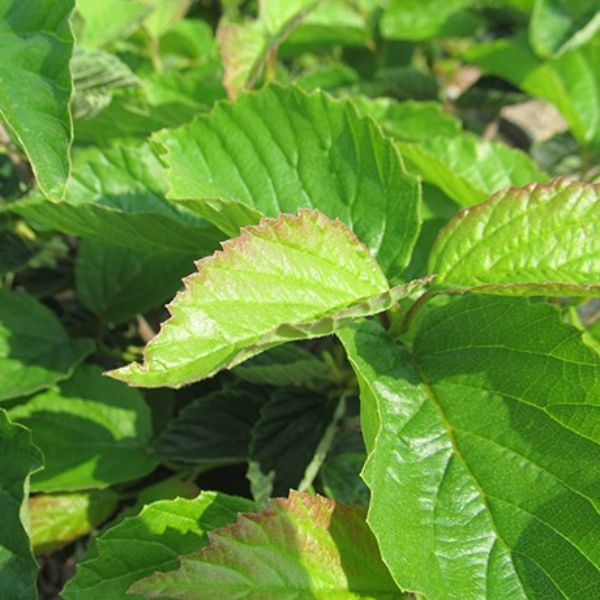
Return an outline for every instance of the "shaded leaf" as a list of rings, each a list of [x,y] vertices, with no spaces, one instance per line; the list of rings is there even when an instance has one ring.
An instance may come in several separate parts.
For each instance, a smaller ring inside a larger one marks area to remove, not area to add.
[[[4,410],[0,409],[0,455],[2,459],[0,466],[0,510],[3,517],[3,524],[0,530],[0,593],[3,597],[18,600],[29,600],[37,595],[36,584],[38,566],[34,558],[28,534],[27,500],[30,474],[42,469],[43,457],[38,448],[32,444],[30,432],[22,426],[12,423]]]
[[[363,475],[372,493],[368,520],[396,582],[403,588],[434,598],[496,597],[503,598],[560,597],[585,598],[597,587],[600,558],[592,529],[597,520],[593,489],[599,477],[599,446],[591,440],[599,435],[597,412],[600,358],[582,343],[578,331],[562,322],[558,311],[544,303],[531,304],[525,299],[466,296],[427,309],[414,335],[412,356],[373,321],[350,325],[339,333],[361,386],[363,432],[370,452]]]
[[[143,364],[135,363],[110,372],[111,376],[135,385],[149,387],[167,386],[176,387],[205,378],[224,368],[230,368],[272,346],[289,341],[327,335],[333,332],[336,322],[381,312],[423,282],[415,282],[391,289],[383,273],[368,251],[341,221],[331,221],[316,210],[303,209],[295,216],[283,214],[277,219],[265,219],[258,225],[244,229],[241,236],[223,243],[223,250],[197,263],[199,272],[185,279],[186,291],[176,297],[169,307],[171,318],[164,323],[158,335],[146,346]]]
[[[25,153],[31,165],[40,189],[47,196],[62,197],[70,170],[69,154],[72,138],[72,125],[69,110],[69,103],[73,87],[69,66],[73,45],[73,38],[68,19],[73,7],[73,0],[56,1],[52,0],[0,0],[0,55],[2,59],[0,66],[0,116],[12,136]]]
[[[107,530],[95,540],[82,561],[78,564],[76,574],[67,584],[62,593],[65,600],[88,600],[91,596],[101,598],[128,598],[139,600],[142,596],[131,594],[126,595],[128,588],[136,581],[155,572],[176,569],[179,564],[178,556],[200,550],[207,542],[206,532],[234,522],[239,512],[254,510],[252,501],[211,492],[204,492],[194,500],[181,499],[159,501],[144,507],[140,515],[126,519],[114,527]]]
[[[332,218],[338,218],[347,224],[377,259],[386,273],[391,276],[399,274],[408,261],[419,227],[418,207],[420,195],[417,179],[405,172],[397,149],[369,119],[360,119],[349,101],[335,101],[321,92],[307,94],[295,87],[287,88],[271,85],[256,93],[245,94],[234,104],[218,104],[208,116],[200,116],[191,125],[156,135],[157,142],[165,147],[170,185],[169,197],[184,202],[231,236],[237,235],[239,226],[256,223],[262,215],[275,217],[282,212],[294,213],[301,207],[314,207]]]
[[[429,266],[430,272],[437,274],[436,284],[445,287],[495,294],[592,296],[600,293],[600,239],[597,233],[600,229],[600,187],[561,179],[548,184],[535,184],[498,193],[482,204],[463,211],[441,231],[432,250]]]
[[[61,383],[58,387],[36,395],[25,402],[10,409],[9,416],[31,429],[35,442],[45,455],[45,469],[32,477],[32,489],[43,491],[103,488],[115,483],[130,480],[145,475],[155,467],[156,459],[149,453],[149,445],[152,432],[150,413],[140,393],[117,382],[103,377],[98,367],[85,365],[79,367],[71,378]]]
[[[37,495],[29,498],[30,529],[31,541],[36,554],[45,554],[53,552],[65,546],[82,536],[87,534],[107,519],[117,507],[119,496],[110,490],[46,495]]]
[[[198,552],[181,558],[181,566],[178,571],[153,575],[133,585],[131,591],[150,597],[163,597],[207,600],[228,597],[264,598],[268,597],[295,598],[302,594],[308,597],[380,598],[399,599],[405,597],[393,584],[380,558],[376,543],[364,520],[362,509],[341,505],[322,497],[292,492],[288,498],[271,500],[267,508],[258,513],[239,516],[235,524],[209,533],[210,544]]]
[[[12,292],[6,289],[0,289],[0,401],[30,394],[70,376],[73,370],[94,348],[91,340],[84,339],[73,341],[69,339],[67,333],[53,312],[41,304],[30,295],[20,292]]]

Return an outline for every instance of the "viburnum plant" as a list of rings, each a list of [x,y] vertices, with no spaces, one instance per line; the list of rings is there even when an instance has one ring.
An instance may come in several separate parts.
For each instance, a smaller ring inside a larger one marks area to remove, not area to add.
[[[434,600],[593,599],[600,589],[600,342],[597,297],[600,293],[600,70],[600,10],[596,1],[266,0],[260,3],[118,0],[0,0],[0,515],[0,599],[62,598],[69,600],[168,598],[184,599],[413,598]],[[541,111],[557,131],[540,133],[533,114]]]

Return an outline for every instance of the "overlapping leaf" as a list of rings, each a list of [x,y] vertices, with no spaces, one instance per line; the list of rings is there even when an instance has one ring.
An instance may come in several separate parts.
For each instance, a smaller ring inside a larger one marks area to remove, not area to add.
[[[0,596],[17,600],[29,600],[36,596],[37,565],[34,558],[28,534],[27,512],[26,508],[30,474],[42,468],[43,458],[39,450],[32,444],[30,432],[22,426],[12,423],[4,410],[0,409],[0,510],[3,516],[3,524],[0,530]]]
[[[549,184],[531,185],[498,193],[482,204],[462,211],[439,235],[433,248],[429,266],[430,272],[438,274],[435,282],[441,286],[497,294],[595,296],[600,292],[600,187],[561,179]]]
[[[133,585],[131,591],[147,597],[165,597],[190,600],[219,600],[225,597],[270,598],[292,599],[300,597],[386,598],[399,600],[405,597],[395,586],[380,558],[376,542],[364,521],[364,512],[360,508],[341,505],[325,498],[292,492],[288,498],[271,500],[267,508],[256,514],[241,515],[235,524],[209,533],[209,544],[197,553],[182,557],[180,570],[153,575]]]
[[[294,87],[269,86],[258,92],[243,95],[235,104],[218,104],[208,116],[201,116],[190,125],[157,135],[156,140],[165,147],[171,187],[168,196],[177,200],[196,200],[186,203],[234,237],[241,226],[257,222],[262,215],[275,216],[282,212],[294,213],[301,207],[313,207],[348,224],[376,258],[388,276],[397,276],[408,262],[419,227],[418,205],[420,197],[417,180],[405,172],[397,149],[369,119],[360,119],[349,101],[335,101],[321,92],[307,94]]]
[[[112,484],[140,477],[151,471],[156,466],[156,459],[149,453],[149,443],[152,432],[150,414],[141,394],[137,391],[103,377],[99,368],[94,366],[80,366],[72,377],[55,388],[41,393],[10,409],[9,414],[12,419],[25,425],[31,429],[34,441],[44,453],[45,469],[32,477],[32,489],[44,491],[103,488]]]
[[[146,347],[143,364],[135,363],[110,372],[112,376],[136,385],[150,387],[167,386],[176,387],[207,377],[224,368],[230,368],[268,348],[284,342],[331,334],[337,322],[381,312],[423,282],[416,282],[391,289],[379,265],[343,223],[330,220],[318,211],[305,209],[295,216],[285,214],[276,219],[264,219],[259,225],[246,228],[240,237],[224,243],[222,251],[198,263],[198,272],[185,280],[186,290],[169,305],[171,316],[159,333]]]
[[[176,569],[179,564],[178,556],[197,551],[208,543],[206,532],[234,522],[239,512],[254,510],[254,504],[248,500],[210,492],[205,492],[193,500],[177,499],[156,502],[145,507],[139,516],[128,518],[114,527],[109,529],[94,541],[85,558],[78,565],[76,574],[68,583],[62,594],[65,600],[86,600],[91,597],[106,598],[128,598],[139,600],[144,597],[137,594],[126,594],[129,587],[136,581],[155,572]]]
[[[595,505],[600,459],[598,406],[600,358],[582,342],[578,331],[563,323],[557,310],[544,303],[531,304],[525,299],[465,296],[427,310],[414,335],[412,356],[373,321],[346,327],[340,334],[360,383],[363,430],[370,453],[363,475],[371,491],[369,521],[396,582],[403,588],[434,598],[458,599],[484,597],[515,598],[548,597],[587,598],[598,587],[600,558],[597,543],[598,519]]]
[[[75,341],[70,340],[66,332],[57,318],[52,312],[32,297],[22,292],[13,292],[5,289],[0,291],[0,401],[30,394],[68,377],[74,369],[93,349],[93,343],[86,339]]]
[[[55,197],[62,197],[70,169],[69,153],[72,137],[72,124],[69,112],[69,104],[73,86],[69,66],[73,45],[73,38],[68,19],[74,4],[73,0],[0,0],[0,55],[2,59],[0,66],[0,117],[17,143],[28,157],[42,193]]]

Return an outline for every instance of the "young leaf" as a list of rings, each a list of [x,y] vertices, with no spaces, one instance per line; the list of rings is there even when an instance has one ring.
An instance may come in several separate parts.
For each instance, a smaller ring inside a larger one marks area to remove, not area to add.
[[[154,387],[165,386],[176,387],[205,378],[224,368],[230,368],[268,348],[284,342],[332,334],[336,321],[379,313],[423,282],[416,282],[391,289],[378,264],[345,225],[338,221],[331,221],[316,210],[303,209],[295,216],[285,214],[276,219],[264,219],[259,225],[246,228],[240,237],[223,243],[223,250],[197,263],[198,272],[185,279],[186,291],[178,295],[169,306],[171,317],[162,327],[158,335],[146,346],[144,364],[134,363],[110,372],[111,376],[138,386]]]
[[[430,598],[496,597],[510,599],[540,597],[587,598],[598,585],[599,550],[593,530],[598,522],[593,489],[600,475],[600,446],[591,439],[599,439],[598,414],[600,358],[582,343],[579,332],[563,323],[557,310],[544,303],[530,304],[527,299],[465,296],[427,310],[416,332],[412,357],[373,320],[347,326],[339,333],[359,381],[367,446],[371,451],[363,475],[372,493],[368,521],[378,540],[383,558],[399,586]]]
[[[600,187],[561,179],[548,184],[535,184],[500,192],[478,206],[464,210],[440,232],[432,251],[429,267],[430,271],[437,274],[436,283],[443,287],[497,294],[595,296],[600,291]]]
[[[472,47],[465,53],[465,58],[483,68],[488,72],[508,80],[525,91],[554,104],[567,122],[573,134],[581,144],[600,150],[600,103],[596,101],[600,92],[600,70],[596,68],[600,61],[600,40],[592,40],[583,46],[569,51],[554,60],[544,61],[535,55],[523,37],[509,38]]]
[[[208,116],[200,116],[191,125],[158,134],[154,138],[165,148],[170,184],[169,197],[184,202],[233,238],[241,226],[257,223],[262,215],[275,217],[282,212],[294,213],[301,207],[316,208],[332,218],[338,218],[349,226],[376,258],[388,276],[399,275],[408,261],[418,232],[420,192],[417,179],[405,172],[397,149],[369,119],[359,118],[350,101],[336,101],[321,92],[307,94],[295,87],[286,88],[271,85],[256,93],[245,94],[235,104],[219,103]]]
[[[25,153],[31,165],[40,189],[46,196],[61,197],[70,171],[69,155],[72,138],[72,126],[69,105],[73,85],[69,66],[73,45],[73,37],[68,20],[73,7],[73,0],[0,0],[0,55],[2,59],[0,66],[0,117],[15,140]]]
[[[73,370],[93,349],[93,341],[85,339],[72,341],[53,312],[48,309],[28,294],[0,289],[0,401],[30,394],[70,376]]]
[[[37,555],[51,553],[65,546],[80,537],[88,533],[107,519],[117,507],[119,496],[110,490],[73,493],[66,494],[37,495],[30,498],[29,503],[30,525],[30,535],[34,551]]]
[[[31,429],[35,442],[45,455],[45,469],[32,477],[32,489],[38,491],[79,490],[93,488],[103,488],[115,483],[126,481],[145,475],[155,467],[156,459],[149,453],[149,443],[152,432],[150,413],[139,392],[103,377],[98,367],[85,365],[79,367],[71,378],[61,383],[58,387],[39,394],[9,410],[10,418],[22,423]]]
[[[78,296],[84,306],[101,316],[106,322],[119,323],[137,314],[161,305],[182,287],[181,278],[193,270],[193,258],[179,253],[142,253],[128,248],[104,244],[90,239],[81,241],[75,267],[76,285]]]
[[[117,525],[108,529],[94,541],[85,558],[78,564],[76,574],[67,584],[62,593],[65,600],[88,600],[92,598],[126,598],[133,600],[140,600],[143,596],[127,593],[128,588],[136,581],[155,572],[176,569],[179,564],[178,556],[195,552],[207,544],[206,532],[234,522],[239,512],[254,510],[254,504],[248,500],[210,492],[204,492],[194,500],[181,499],[159,501],[144,507],[139,516],[128,518]]]
[[[400,142],[398,145],[409,169],[422,176],[424,180],[438,187],[461,206],[469,206],[481,202],[489,195],[507,187],[521,185],[535,181],[547,181],[547,176],[538,170],[533,160],[519,150],[511,148],[501,143],[493,143],[480,140],[469,133],[453,137],[436,137],[424,139],[416,143],[408,143]]]
[[[30,474],[42,468],[43,458],[39,450],[32,444],[30,432],[22,426],[12,423],[4,410],[0,409],[0,455],[2,459],[0,466],[0,509],[3,519],[3,523],[0,529],[0,596],[17,600],[29,600],[36,597],[37,564],[34,558],[28,534],[27,513],[26,509]]]
[[[222,236],[216,228],[179,206],[175,206],[164,199],[166,184],[160,162],[147,143],[122,143],[109,149],[91,148],[78,153],[72,177],[67,188],[65,201],[51,203],[37,195],[11,204],[9,209],[33,221],[65,233],[146,252],[170,252],[199,256],[213,252]]]
[[[245,462],[247,460],[252,428],[258,419],[262,400],[244,391],[232,389],[222,389],[195,400],[185,407],[176,418],[172,420],[155,444],[156,451],[162,458],[191,463],[197,463],[211,467]]]
[[[338,422],[344,411],[344,403],[306,390],[281,389],[276,391],[269,400],[261,407],[260,417],[253,426],[249,454],[249,466],[247,476],[250,481],[252,494],[259,505],[265,504],[269,497],[286,495],[291,489],[306,490],[312,483],[332,441]]]
[[[580,46],[591,38],[600,29],[600,9],[597,0],[536,0],[529,28],[529,40],[536,53],[544,57],[558,56],[570,49]]]
[[[240,515],[236,523],[209,533],[209,544],[197,553],[182,557],[180,570],[150,576],[133,585],[129,591],[148,597],[165,597],[190,600],[200,599],[207,600],[240,597],[291,599],[301,597],[379,598],[400,599],[406,597],[395,586],[380,558],[377,544],[365,522],[363,509],[341,505],[323,497],[291,492],[289,498],[271,500],[266,508],[259,513]]]

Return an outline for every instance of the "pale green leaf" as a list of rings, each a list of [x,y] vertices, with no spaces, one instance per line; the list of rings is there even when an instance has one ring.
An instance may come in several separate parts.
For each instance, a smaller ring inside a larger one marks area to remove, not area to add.
[[[164,197],[166,184],[160,162],[147,143],[120,144],[108,150],[93,148],[78,153],[64,202],[51,202],[36,196],[11,204],[9,209],[28,219],[66,233],[147,252],[176,252],[186,255],[201,256],[214,250],[222,236],[214,227],[182,208],[171,204]]]
[[[253,426],[249,454],[249,465],[247,474],[254,499],[261,505],[270,497],[287,495],[291,488],[306,491],[313,481],[331,444],[338,422],[344,411],[344,403],[337,398],[330,398],[308,390],[281,389],[276,391],[268,401],[263,404],[260,411],[260,417]]]
[[[449,288],[496,294],[590,296],[600,295],[600,186],[558,179],[549,184],[536,184],[500,192],[478,206],[464,210],[443,229],[437,238],[430,257],[429,272],[437,274],[436,284]]]
[[[176,387],[205,378],[224,368],[230,368],[268,348],[284,342],[332,334],[336,321],[378,313],[389,308],[395,300],[407,294],[419,282],[391,289],[378,264],[345,225],[338,221],[332,221],[316,210],[302,209],[297,216],[283,214],[277,219],[265,219],[258,225],[245,228],[239,238],[223,243],[223,251],[196,263],[199,271],[184,280],[186,289],[168,306],[172,317],[164,323],[158,335],[146,346],[143,364],[135,363],[110,372],[111,376],[135,385],[149,387],[169,386]]]
[[[29,498],[30,531],[31,541],[36,555],[51,553],[67,545],[80,537],[87,534],[107,519],[117,507],[119,496],[110,490],[73,493],[64,494],[38,495]]]
[[[590,41],[585,45],[567,52],[554,60],[544,61],[535,55],[523,37],[510,38],[471,47],[464,57],[492,74],[506,79],[530,94],[554,104],[567,122],[573,134],[581,144],[588,145],[600,151],[600,80],[600,71],[597,67],[600,62],[600,39]]]
[[[208,116],[201,116],[188,126],[156,135],[156,140],[165,147],[170,185],[169,197],[184,202],[232,236],[237,234],[237,227],[257,222],[261,215],[274,217],[283,212],[295,213],[300,207],[312,207],[346,223],[369,249],[389,276],[399,275],[407,263],[418,232],[420,191],[417,180],[404,171],[400,156],[392,141],[384,137],[371,120],[359,117],[349,101],[336,101],[322,92],[307,94],[295,87],[285,88],[271,85],[256,93],[245,94],[234,104],[218,104]]]
[[[224,388],[196,399],[182,409],[176,418],[172,419],[155,444],[156,451],[161,458],[192,463],[198,463],[207,467],[212,467],[245,462],[248,456],[252,427],[258,419],[262,399],[242,390]]]
[[[600,28],[600,5],[597,0],[536,0],[529,28],[529,38],[532,46],[538,54],[545,57],[562,55],[565,51],[581,45],[591,38]]]
[[[598,413],[600,357],[582,343],[579,331],[563,323],[557,310],[544,303],[530,304],[528,299],[466,296],[427,309],[414,335],[412,356],[372,320],[349,326],[339,333],[361,386],[361,401],[368,405],[363,412],[363,429],[370,452],[363,475],[371,493],[368,521],[378,540],[385,561],[399,586],[430,598],[460,599],[471,598],[589,598],[600,583],[596,490],[600,474],[600,447],[590,438],[600,438]]]
[[[387,599],[401,599],[405,597],[395,586],[380,558],[377,545],[364,520],[364,512],[360,508],[341,505],[322,497],[292,492],[288,498],[271,500],[266,508],[257,514],[240,515],[235,524],[209,533],[209,544],[197,553],[182,557],[180,570],[150,576],[132,586],[131,591],[147,597],[165,597],[189,600],[220,600],[224,598],[246,598],[250,600],[272,598],[290,600],[302,597],[319,599],[332,598],[356,599],[360,598]]]
[[[92,240],[84,240],[80,245],[75,267],[75,273],[77,293],[82,304],[102,317],[104,321],[111,323],[119,323],[137,314],[161,305],[182,287],[181,278],[194,270],[193,257],[171,253],[141,253],[128,248],[109,245]]]
[[[399,142],[398,146],[410,170],[422,176],[424,180],[438,187],[461,206],[469,206],[481,202],[491,194],[507,187],[522,185],[536,181],[546,181],[548,177],[537,168],[533,160],[523,152],[500,143],[483,141],[470,134],[463,134],[455,137],[436,137],[424,139],[416,143]]]
[[[70,376],[73,370],[93,349],[93,343],[86,339],[72,341],[68,336],[55,314],[28,294],[1,289],[0,294],[0,401],[30,394]]]
[[[152,433],[150,412],[139,392],[102,376],[99,367],[83,365],[79,367],[71,378],[62,382],[55,388],[38,394],[9,410],[10,417],[31,429],[34,441],[44,453],[46,468],[32,477],[32,489],[41,491],[76,490],[107,487],[112,484],[138,478],[152,471],[157,462],[148,449]]]
[[[73,45],[73,37],[68,20],[73,7],[73,0],[0,0],[0,105],[0,119],[27,156],[41,191],[48,196],[62,197],[70,169],[69,153],[72,139],[72,124],[69,109],[69,103],[73,87],[69,66]]]
[[[234,522],[238,512],[254,510],[252,501],[211,492],[205,492],[193,500],[179,499],[156,502],[145,507],[139,516],[126,519],[114,527],[107,530],[95,540],[83,561],[78,564],[75,576],[68,583],[62,593],[65,600],[89,600],[93,598],[129,598],[139,600],[142,596],[131,594],[126,595],[128,588],[136,581],[155,572],[176,569],[179,564],[178,556],[197,551],[207,543],[206,532]]]
[[[179,22],[185,15],[192,4],[192,0],[150,0],[153,7],[153,11],[146,19],[144,24],[145,28],[153,37],[158,38],[162,36]]]
[[[22,426],[12,423],[4,410],[0,409],[0,455],[2,461],[0,465],[0,510],[3,522],[0,528],[0,596],[12,600],[29,600],[36,597],[36,583],[38,566],[34,558],[28,532],[27,498],[29,487],[29,475],[42,468],[43,458],[39,450],[32,444],[30,432]]]

